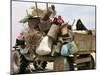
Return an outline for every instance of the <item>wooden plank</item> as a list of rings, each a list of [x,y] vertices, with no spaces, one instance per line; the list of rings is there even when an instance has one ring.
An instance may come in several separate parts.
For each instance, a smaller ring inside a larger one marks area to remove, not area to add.
[[[74,33],[74,40],[80,52],[81,51],[85,51],[94,50],[95,51],[96,50],[95,47],[95,36],[93,35],[84,34],[78,33]]]

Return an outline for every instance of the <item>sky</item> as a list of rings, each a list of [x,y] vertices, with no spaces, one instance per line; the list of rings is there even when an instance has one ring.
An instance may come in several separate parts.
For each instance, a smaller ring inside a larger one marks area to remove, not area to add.
[[[74,30],[75,26],[75,25],[78,19],[81,19],[83,23],[87,28],[88,29],[95,29],[95,6],[88,6],[78,5],[60,4],[54,4],[57,12],[57,15],[61,15],[63,18],[65,22],[69,22],[69,24],[73,24],[72,23],[75,18],[75,22],[73,28]],[[19,23],[19,20],[25,17],[23,16],[26,16],[26,11],[27,9],[30,14],[31,8],[31,7],[35,6],[34,2],[20,2],[12,1],[12,46],[16,45],[15,44],[15,40],[17,35],[23,30],[24,30],[25,27],[26,29],[27,24],[23,25],[22,23]],[[38,3],[38,8],[44,9],[46,8],[46,4],[44,3]],[[51,5],[50,3],[49,6]]]

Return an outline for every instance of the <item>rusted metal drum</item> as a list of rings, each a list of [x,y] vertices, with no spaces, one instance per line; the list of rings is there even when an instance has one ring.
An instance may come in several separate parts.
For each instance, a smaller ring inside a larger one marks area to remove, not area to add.
[[[59,34],[60,29],[59,25],[57,25],[53,24],[50,29],[47,35],[50,37],[54,40],[56,40]]]

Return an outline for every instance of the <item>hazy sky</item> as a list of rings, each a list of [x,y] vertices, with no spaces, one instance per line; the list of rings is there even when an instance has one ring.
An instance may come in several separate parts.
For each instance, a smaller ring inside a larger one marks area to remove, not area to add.
[[[54,4],[56,8],[57,14],[57,15],[61,15],[66,23],[67,21],[68,23],[68,20],[71,25],[74,19],[76,20],[80,18],[85,26],[89,29],[95,29],[95,7],[93,6],[84,6],[80,5],[82,6],[78,5],[69,5],[65,4],[67,5],[63,4],[65,5],[59,4]],[[31,7],[35,5],[34,2],[19,2],[13,1],[12,4],[12,45],[16,44],[15,43],[16,36],[17,36],[19,32],[23,30],[25,28],[25,24],[24,26],[23,24],[18,22],[19,20],[23,18],[26,14],[26,8],[29,12],[31,9]],[[46,8],[46,4],[44,3],[38,3],[38,7],[42,9],[45,9]],[[51,5],[50,3],[49,6]]]

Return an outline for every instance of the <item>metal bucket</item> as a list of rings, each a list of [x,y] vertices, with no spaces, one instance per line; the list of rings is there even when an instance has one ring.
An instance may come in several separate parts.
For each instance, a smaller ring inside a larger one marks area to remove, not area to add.
[[[50,29],[47,35],[53,39],[54,40],[56,40],[58,36],[60,28],[59,25],[57,25],[53,24]]]

